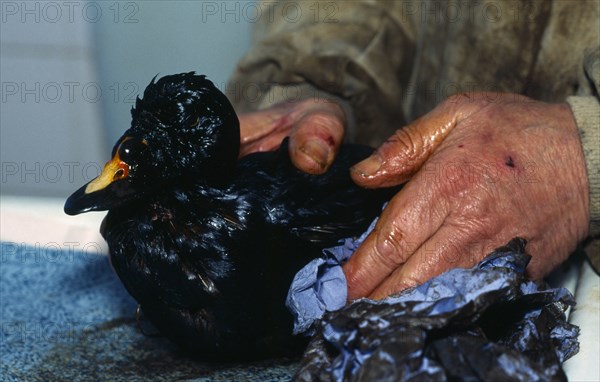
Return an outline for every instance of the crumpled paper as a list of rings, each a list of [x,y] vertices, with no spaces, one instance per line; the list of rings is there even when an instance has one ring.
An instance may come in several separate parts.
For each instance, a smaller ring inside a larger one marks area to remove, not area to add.
[[[322,317],[326,312],[335,311],[343,307],[347,300],[347,284],[341,266],[355,251],[373,229],[378,219],[374,219],[366,232],[359,237],[345,239],[340,245],[323,251],[324,257],[312,260],[295,275],[286,298],[286,305],[294,317],[294,334],[301,334],[310,335],[314,334],[313,324]]]
[[[455,380],[486,381],[492,380],[563,381],[567,379],[560,364],[577,353],[579,329],[566,321],[565,310],[575,304],[573,296],[564,288],[551,289],[543,282],[528,281],[523,273],[531,257],[524,253],[525,241],[517,238],[495,251],[472,269],[453,269],[401,294],[379,301],[362,299],[336,311],[330,311],[319,321],[312,321],[317,333],[309,345],[293,380],[300,381],[439,381]]]

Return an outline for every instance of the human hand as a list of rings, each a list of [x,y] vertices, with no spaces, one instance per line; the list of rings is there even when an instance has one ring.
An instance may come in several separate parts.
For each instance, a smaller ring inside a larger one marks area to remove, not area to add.
[[[346,120],[343,110],[336,102],[319,99],[310,99],[298,102],[284,102],[264,110],[240,115],[241,144],[240,157],[253,152],[275,150],[286,136],[290,136],[289,147],[290,157],[295,166],[306,173],[319,174],[326,172],[337,153],[343,137]]]
[[[352,177],[357,184],[367,187],[384,187],[408,182],[383,211],[375,228],[344,267],[348,283],[348,296],[350,300],[366,296],[378,299],[420,283],[451,268],[473,266],[495,248],[518,236],[528,239],[527,250],[532,257],[526,273],[533,278],[541,278],[568,257],[579,241],[587,236],[589,220],[589,189],[583,154],[574,118],[568,104],[547,104],[513,94],[480,93],[456,95],[443,102],[432,111],[396,133],[371,156],[353,168]]]

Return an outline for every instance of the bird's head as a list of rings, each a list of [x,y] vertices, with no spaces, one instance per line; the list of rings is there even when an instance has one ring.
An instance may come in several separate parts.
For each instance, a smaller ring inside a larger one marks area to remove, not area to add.
[[[116,143],[112,152],[112,158],[105,166],[100,175],[68,197],[64,208],[66,213],[72,215],[95,210],[105,210],[120,206],[128,201],[159,190],[170,185],[193,181],[216,186],[225,182],[232,175],[239,153],[240,136],[238,119],[233,108],[225,96],[204,76],[192,72],[162,77],[158,81],[152,80],[145,90],[142,100],[138,97],[132,112],[132,125]]]

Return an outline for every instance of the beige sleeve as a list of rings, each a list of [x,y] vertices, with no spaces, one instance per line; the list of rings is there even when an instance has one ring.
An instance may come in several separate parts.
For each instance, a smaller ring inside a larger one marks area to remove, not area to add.
[[[292,2],[262,2],[263,15],[256,26],[255,47],[240,61],[229,82],[228,89],[239,89],[238,96],[229,96],[237,111],[242,113],[261,109],[280,101],[334,96],[345,103],[348,110],[360,110],[347,132],[349,140],[374,145],[378,145],[395,131],[404,118],[401,109],[402,86],[408,82],[414,49],[414,26],[411,20],[399,17],[401,2],[366,2],[296,1]]]

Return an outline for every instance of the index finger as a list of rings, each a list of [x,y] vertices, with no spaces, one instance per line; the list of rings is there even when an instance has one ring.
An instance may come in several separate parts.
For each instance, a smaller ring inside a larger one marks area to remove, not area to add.
[[[393,272],[404,264],[417,249],[439,229],[447,215],[447,207],[442,203],[435,203],[435,190],[431,188],[427,189],[419,189],[418,182],[411,181],[393,198],[383,212],[374,230],[366,239],[343,268],[348,283],[348,299],[351,300],[367,296]]]
[[[484,103],[480,102],[481,95],[470,97],[464,94],[460,94],[449,98],[428,113],[422,116],[405,127],[398,130],[368,158],[353,166],[351,174],[354,182],[361,186],[369,188],[382,187],[387,187],[403,183],[419,170],[439,147],[455,127],[482,107]],[[465,97],[468,101],[464,101]]]

